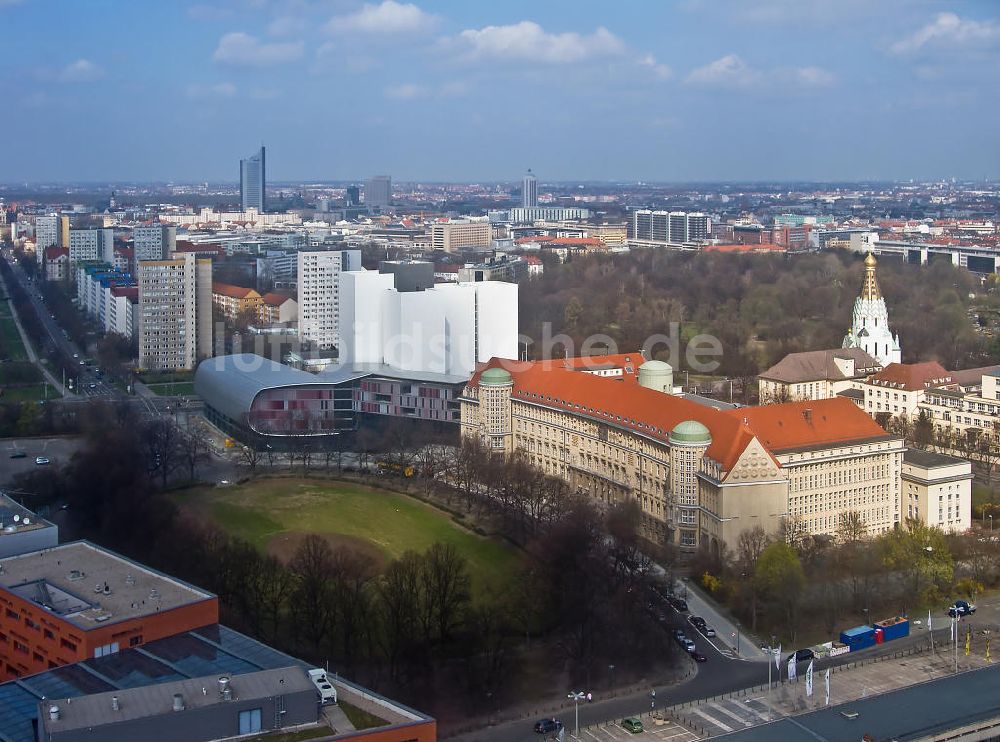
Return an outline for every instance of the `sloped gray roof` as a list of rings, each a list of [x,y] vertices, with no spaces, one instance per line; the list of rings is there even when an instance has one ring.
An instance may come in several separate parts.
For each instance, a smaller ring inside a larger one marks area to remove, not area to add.
[[[838,381],[847,379],[833,360],[853,358],[857,377],[866,376],[872,371],[881,367],[877,360],[860,348],[841,348],[835,349],[811,351],[789,354],[776,364],[761,374],[759,378],[787,383],[797,383],[826,380]]]

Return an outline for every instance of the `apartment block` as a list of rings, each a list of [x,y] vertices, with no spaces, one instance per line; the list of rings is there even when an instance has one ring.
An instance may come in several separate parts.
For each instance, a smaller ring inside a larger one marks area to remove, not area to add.
[[[163,261],[143,261],[138,263],[139,309],[139,359],[141,368],[151,370],[193,369],[201,359],[212,355],[212,264],[210,259],[197,257],[192,254],[182,254]]]
[[[430,228],[430,240],[432,248],[437,251],[452,252],[469,248],[482,249],[488,248],[492,242],[492,227],[487,219],[479,220],[454,221],[443,223],[432,224]]]
[[[176,225],[154,224],[153,225],[139,226],[133,230],[133,241],[134,257],[135,261],[154,260],[163,260],[172,254],[176,249]]]
[[[341,272],[361,270],[361,252],[357,250],[332,250],[328,251],[299,251],[297,271],[299,324],[300,339],[312,343],[321,349],[332,349],[338,346],[340,329],[340,308],[339,285]]]
[[[113,261],[114,237],[113,229],[109,228],[69,229],[69,235],[68,254],[70,263],[75,264],[85,261],[94,261],[99,260],[109,262]]]

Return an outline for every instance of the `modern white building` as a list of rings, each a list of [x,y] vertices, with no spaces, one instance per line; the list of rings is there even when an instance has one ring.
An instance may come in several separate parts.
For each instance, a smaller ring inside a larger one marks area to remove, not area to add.
[[[144,226],[134,227],[133,234],[134,260],[137,262],[149,260],[164,260],[176,250],[176,225],[153,224]],[[110,260],[106,256],[103,260]]]
[[[918,518],[928,526],[940,528],[946,532],[963,532],[971,528],[972,499],[971,494],[973,475],[971,461],[941,454],[917,449],[909,449],[904,453],[901,473],[902,487],[902,516],[906,518]]]
[[[338,346],[340,323],[340,276],[343,271],[361,271],[361,250],[330,250],[326,251],[302,251],[298,252],[297,278],[300,340],[312,343],[321,349],[331,349]]]
[[[880,292],[875,273],[876,259],[870,252],[865,261],[865,276],[861,294],[856,300],[852,317],[852,325],[843,341],[843,348],[860,348],[874,358],[884,367],[892,363],[901,363],[901,348],[898,335],[894,336],[890,330],[886,303]]]
[[[492,222],[533,223],[539,221],[555,221],[588,219],[590,215],[590,209],[578,207],[563,207],[537,206],[528,208],[524,207],[498,211],[489,211],[489,217]]]
[[[69,260],[71,265],[84,261],[102,260],[108,262],[113,262],[114,235],[113,228],[93,228],[89,229],[69,229]]]
[[[637,210],[633,213],[631,223],[631,241],[638,246],[655,246],[680,245],[707,239],[711,230],[711,219],[706,214],[698,212],[674,212],[647,210]]]
[[[452,252],[469,248],[488,248],[492,241],[492,226],[487,218],[472,218],[432,224],[430,228],[430,238],[431,246],[435,251]]]
[[[186,252],[161,261],[145,261],[138,264],[139,354],[140,368],[148,370],[194,369],[200,359],[212,356],[212,261]]]
[[[240,160],[240,179],[241,207],[243,211],[254,209],[261,213],[265,211],[266,191],[265,149],[262,144],[259,150],[246,158]]]
[[[537,179],[530,169],[529,169],[522,182],[522,207],[525,209],[533,209],[538,206],[537,187]]]
[[[391,177],[387,175],[376,175],[366,180],[364,184],[364,196],[365,206],[371,209],[378,209],[390,206],[392,201],[391,190]]]
[[[395,288],[393,274],[370,271],[354,271],[341,273],[341,360],[351,364],[384,364],[405,372],[446,374],[452,376],[471,376],[477,365],[495,357],[516,358],[518,330],[518,288],[516,284],[497,281],[474,283],[440,284],[426,290],[400,291]]]

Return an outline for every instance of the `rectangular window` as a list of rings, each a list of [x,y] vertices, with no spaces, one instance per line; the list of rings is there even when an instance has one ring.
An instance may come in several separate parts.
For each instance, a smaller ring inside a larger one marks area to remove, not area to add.
[[[262,712],[260,708],[239,712],[239,734],[244,734],[257,733],[261,731],[261,718]]]

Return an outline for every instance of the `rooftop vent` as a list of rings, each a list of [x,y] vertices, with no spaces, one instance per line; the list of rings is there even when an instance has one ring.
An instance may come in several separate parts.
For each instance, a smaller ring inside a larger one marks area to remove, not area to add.
[[[149,598],[152,599],[159,599],[160,597],[159,591],[155,588],[150,589]]]
[[[74,569],[69,572],[68,577],[69,581],[77,581],[84,578],[85,573],[78,569]]]
[[[111,701],[111,706],[113,711],[119,711],[121,707],[120,706],[119,698],[116,696],[112,696]]]
[[[182,693],[175,693],[173,696],[173,711],[177,712],[185,710],[185,705]]]
[[[127,586],[134,586],[135,584],[135,580],[134,576],[130,573],[126,575],[125,582]]]
[[[49,708],[49,719],[53,721],[58,721],[60,718],[60,708],[56,705],[51,705]]]

